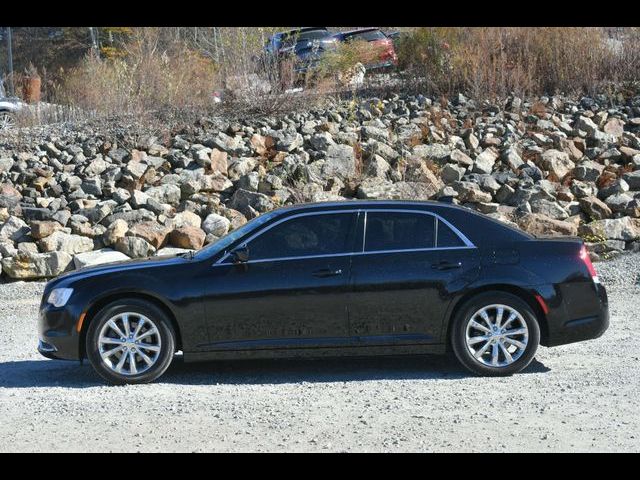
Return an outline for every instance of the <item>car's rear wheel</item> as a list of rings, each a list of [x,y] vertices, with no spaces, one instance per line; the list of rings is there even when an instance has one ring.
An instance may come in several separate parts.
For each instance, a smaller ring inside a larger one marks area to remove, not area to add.
[[[163,311],[151,303],[137,299],[128,299],[111,303],[103,308],[91,322],[87,331],[86,348],[89,361],[98,374],[111,383],[116,384],[135,384],[151,382],[161,376],[168,368],[172,360],[175,349],[175,334],[169,320]]]
[[[488,376],[499,376],[510,375],[526,368],[534,358],[540,339],[540,330],[536,315],[529,305],[517,296],[504,292],[485,292],[474,297],[465,303],[456,315],[452,328],[451,340],[453,349],[460,362],[468,369],[476,374]]]

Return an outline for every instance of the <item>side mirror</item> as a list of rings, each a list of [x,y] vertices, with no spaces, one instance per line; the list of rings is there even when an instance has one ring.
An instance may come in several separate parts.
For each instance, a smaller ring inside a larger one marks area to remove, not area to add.
[[[249,250],[246,245],[242,245],[234,249],[231,253],[232,258],[233,256],[234,263],[246,263],[249,259]]]

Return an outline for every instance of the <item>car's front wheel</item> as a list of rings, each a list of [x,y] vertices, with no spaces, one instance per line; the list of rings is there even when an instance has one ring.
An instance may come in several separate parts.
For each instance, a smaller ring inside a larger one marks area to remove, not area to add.
[[[14,115],[10,112],[6,111],[0,111],[0,131],[8,130],[15,126],[16,123]]]
[[[536,315],[529,305],[517,296],[504,292],[488,292],[478,295],[466,302],[458,312],[452,325],[451,340],[453,349],[460,362],[469,370],[480,375],[491,376],[499,376],[510,375],[526,368],[534,358],[540,339],[540,330]]]
[[[107,304],[92,320],[87,331],[86,346],[87,356],[91,364],[98,374],[109,382],[115,384],[137,384],[150,382],[161,376],[169,367],[175,351],[175,334],[169,320],[164,312],[152,303],[137,299],[127,299]]]

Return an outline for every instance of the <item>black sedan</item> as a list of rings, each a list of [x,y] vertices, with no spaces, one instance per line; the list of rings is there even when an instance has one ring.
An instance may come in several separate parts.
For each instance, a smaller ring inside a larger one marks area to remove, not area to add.
[[[609,324],[607,297],[580,238],[538,239],[466,208],[440,202],[354,201],[303,205],[282,208],[260,216],[198,252],[169,258],[140,260],[88,268],[61,276],[46,285],[40,309],[39,352],[52,359],[88,359],[100,376],[113,383],[144,383],[158,378],[167,369],[176,351],[182,350],[185,361],[302,356],[414,354],[443,353],[451,349],[466,368],[480,375],[508,375],[524,369],[532,360],[539,344],[552,346],[600,337]]]

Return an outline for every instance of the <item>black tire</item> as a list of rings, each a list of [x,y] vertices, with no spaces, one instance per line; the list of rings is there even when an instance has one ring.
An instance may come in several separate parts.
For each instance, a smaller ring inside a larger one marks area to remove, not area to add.
[[[111,303],[102,308],[92,320],[87,330],[86,339],[86,350],[88,359],[95,371],[108,382],[115,385],[149,383],[160,377],[168,368],[172,361],[175,350],[175,334],[170,321],[162,310],[152,303],[138,299],[123,299]],[[143,315],[153,322],[157,328],[161,343],[158,357],[153,365],[140,374],[126,375],[120,374],[111,369],[102,359],[99,349],[99,338],[101,330],[108,321],[117,315],[126,312]]]
[[[519,297],[505,292],[492,291],[479,294],[466,302],[458,311],[453,321],[451,329],[451,343],[455,354],[459,361],[470,371],[481,376],[507,376],[521,371],[529,365],[535,356],[540,340],[540,329],[536,315],[530,306]],[[506,305],[519,313],[526,324],[528,332],[528,340],[523,352],[514,362],[504,366],[489,366],[475,358],[467,345],[466,336],[467,325],[473,315],[484,307],[495,304]]]

